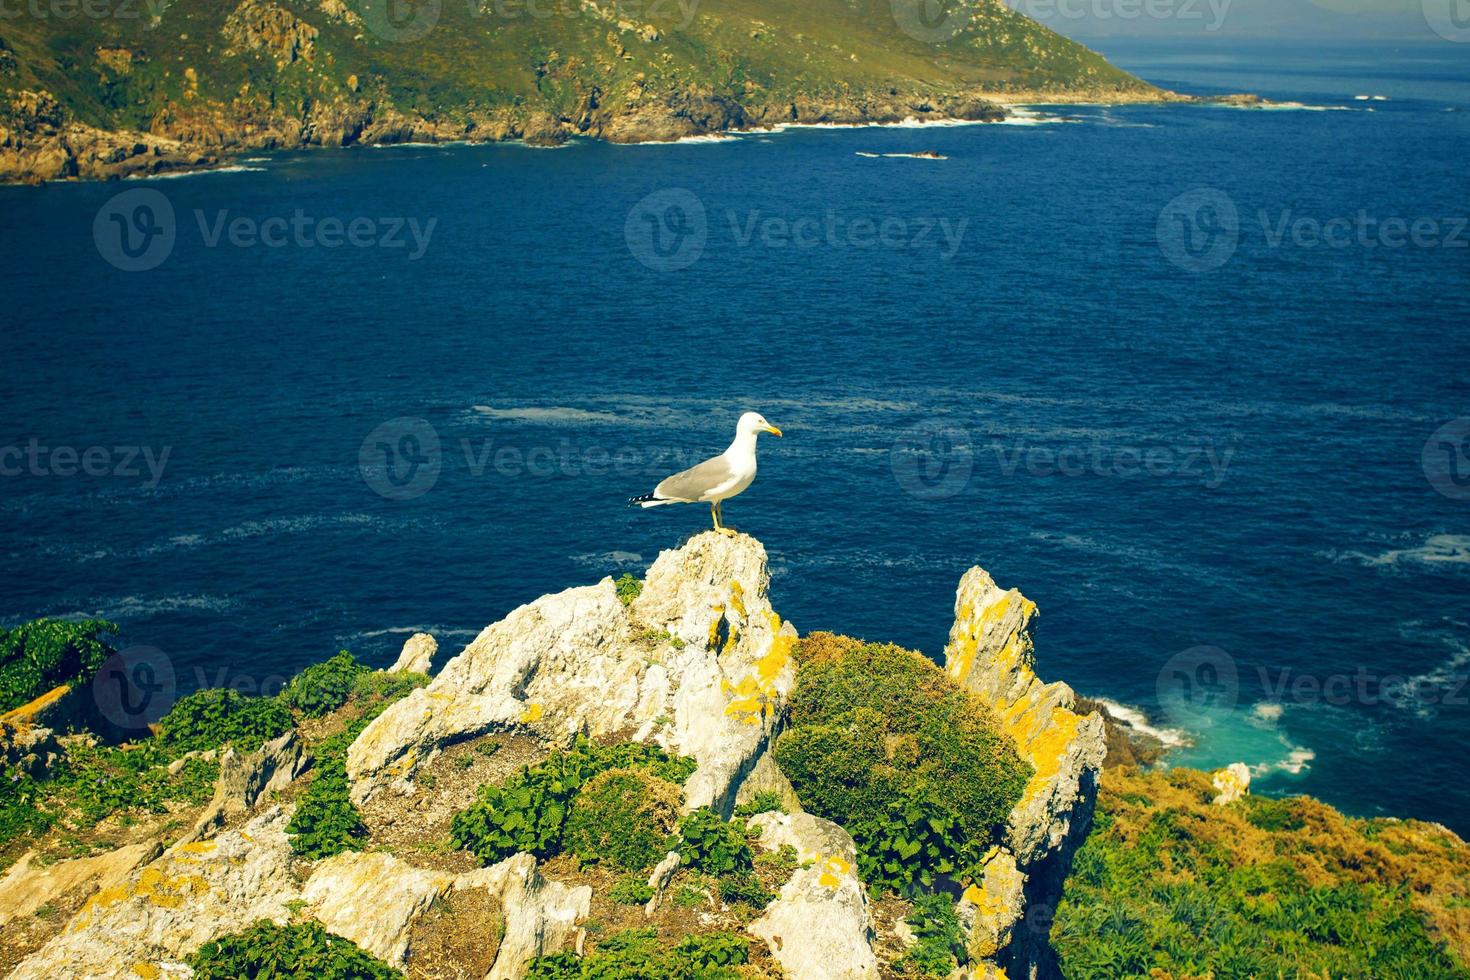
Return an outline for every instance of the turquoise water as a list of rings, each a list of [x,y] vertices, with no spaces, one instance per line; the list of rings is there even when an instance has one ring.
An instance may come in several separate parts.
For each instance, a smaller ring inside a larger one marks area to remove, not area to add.
[[[627,509],[625,500],[727,443],[739,412],[756,408],[786,432],[762,442],[760,478],[725,514],[770,549],[775,605],[802,630],[831,629],[941,651],[959,575],[976,563],[1038,602],[1040,672],[1139,710],[1186,742],[1189,763],[1251,762],[1264,792],[1310,792],[1354,811],[1428,816],[1470,832],[1462,747],[1470,730],[1470,457],[1467,367],[1470,51],[1450,44],[1393,50],[1116,46],[1105,53],[1155,81],[1191,92],[1253,91],[1313,108],[1263,112],[1194,107],[1048,108],[1016,125],[790,131],[668,147],[412,147],[266,155],[233,172],[129,183],[0,190],[6,344],[0,435],[0,622],[46,614],[111,616],[122,624],[143,717],[202,683],[271,691],[290,671],[344,647],[386,664],[409,632],[427,628],[451,648],[538,594],[643,567],[709,520],[702,508]],[[942,162],[880,155],[938,151]]]

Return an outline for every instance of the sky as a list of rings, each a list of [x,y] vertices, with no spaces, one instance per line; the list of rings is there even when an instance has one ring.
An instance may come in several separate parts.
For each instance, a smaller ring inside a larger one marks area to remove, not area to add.
[[[1011,6],[1071,37],[1263,37],[1339,39],[1360,38],[1434,40],[1436,36],[1429,28],[1425,8],[1443,8],[1470,25],[1470,0],[1005,0]]]

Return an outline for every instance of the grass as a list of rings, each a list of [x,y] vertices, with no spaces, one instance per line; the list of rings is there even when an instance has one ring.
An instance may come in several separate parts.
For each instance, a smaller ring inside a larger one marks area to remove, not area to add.
[[[1105,773],[1094,830],[1078,853],[1051,933],[1065,976],[1155,977],[1387,977],[1466,978],[1470,925],[1457,909],[1470,893],[1470,854],[1441,828],[1421,823],[1354,820],[1312,799],[1272,800],[1253,796],[1225,808],[1210,805],[1214,790],[1206,774],[1185,770],[1143,775],[1134,770],[1111,770]]]

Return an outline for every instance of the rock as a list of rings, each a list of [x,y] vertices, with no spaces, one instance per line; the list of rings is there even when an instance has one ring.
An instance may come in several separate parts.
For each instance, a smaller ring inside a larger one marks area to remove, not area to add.
[[[1013,856],[1001,849],[987,864],[981,883],[966,890],[958,908],[960,920],[969,924],[971,938],[968,948],[976,958],[990,958],[1009,945],[1015,924],[1022,919],[1026,907],[1024,889],[1026,878],[1020,871]]]
[[[1236,802],[1249,794],[1251,775],[1249,768],[1243,763],[1238,762],[1212,773],[1212,784],[1219,793],[1212,800],[1213,805],[1222,806]]]
[[[488,627],[441,670],[432,683],[395,704],[369,725],[349,750],[347,764],[355,801],[362,802],[387,789],[413,793],[412,777],[421,763],[448,743],[518,726],[559,741],[581,731],[595,736],[628,735],[694,758],[699,766],[685,786],[687,809],[711,804],[728,815],[740,784],[770,743],[795,678],[791,654],[796,632],[770,609],[765,548],[748,536],[725,537],[706,531],[677,550],[663,552],[650,569],[641,595],[627,608],[619,600],[611,579],[538,599]]]
[[[74,891],[85,889],[86,894],[118,886],[132,870],[159,857],[163,850],[161,842],[151,841],[129,846],[104,854],[40,866],[35,865],[37,854],[33,850],[23,856],[0,881],[0,928],[14,919],[29,917],[38,909]]]
[[[221,760],[213,798],[182,843],[187,843],[208,835],[211,831],[247,814],[267,792],[281,790],[291,783],[307,766],[310,760],[296,732],[292,730],[272,741],[264,744],[256,751],[242,756],[232,748],[226,748]]]
[[[285,904],[300,894],[289,870],[291,854],[285,828],[291,812],[277,805],[239,830],[225,833],[213,840],[176,846],[159,859],[129,874],[124,882],[99,890],[58,935],[16,967],[11,980],[112,980],[119,977],[158,976],[165,970],[177,972],[180,959],[209,940],[247,928],[262,918],[284,923],[287,913]]]
[[[765,941],[788,980],[855,980],[879,977],[879,969],[873,948],[874,932],[866,890],[855,873],[856,849],[849,834],[837,824],[803,813],[787,815],[767,812],[750,819],[749,826],[760,831],[760,846],[773,851],[787,845],[795,848],[802,862],[813,862],[811,867],[799,868],[759,919],[750,924],[747,931]]]
[[[505,932],[494,964],[486,980],[520,980],[525,974],[526,962],[533,957],[558,952],[572,942],[581,947],[581,930],[577,924],[588,917],[592,892],[589,886],[570,886],[546,879],[540,874],[535,859],[523,852],[493,866],[459,876],[453,887],[457,889],[483,887],[498,895],[505,914]]]
[[[992,955],[1014,978],[1053,974],[1055,960],[1043,929],[1027,929],[1016,935],[1010,929],[1029,906],[1055,908],[1074,853],[1090,829],[1098,778],[1107,747],[1103,721],[1097,713],[1081,717],[1072,710],[1077,700],[1070,687],[1062,683],[1045,684],[1037,677],[1030,625],[1037,608],[1017,590],[1002,591],[983,569],[973,568],[963,576],[956,595],[955,620],[946,649],[945,666],[948,675],[987,704],[1034,773],[1008,820],[1003,848],[1025,880],[1024,895],[1019,907],[1006,896],[1018,896],[1008,873],[991,885],[983,882],[970,898],[987,897],[987,903],[977,903],[976,925],[971,931],[971,952],[977,960]]]
[[[676,851],[670,851],[662,861],[655,867],[648,880],[647,884],[653,891],[653,895],[645,905],[645,915],[651,915],[655,913],[663,895],[681,863],[681,855]]]
[[[300,60],[313,61],[318,29],[299,19],[287,9],[267,0],[244,0],[228,16],[220,32],[230,46],[223,52],[227,56],[258,52],[267,53],[274,61],[279,70]]]
[[[388,668],[388,672],[405,672],[429,674],[432,664],[432,659],[438,648],[437,642],[433,636],[427,633],[414,633],[404,644],[397,660],[392,667]]]
[[[0,718],[0,764],[7,768],[14,767],[34,778],[41,779],[62,756],[62,747],[53,729],[35,724],[15,723]]]
[[[404,967],[412,921],[455,884],[455,875],[411,867],[391,854],[343,852],[320,863],[307,882],[301,897],[310,904],[312,914],[330,931],[355,942],[364,949],[398,968]]]

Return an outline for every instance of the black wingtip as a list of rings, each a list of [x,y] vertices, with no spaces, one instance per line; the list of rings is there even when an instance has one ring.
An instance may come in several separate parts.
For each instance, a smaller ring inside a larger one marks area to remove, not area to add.
[[[650,493],[630,498],[629,502],[629,506],[638,506],[644,503],[656,499],[654,494]]]

